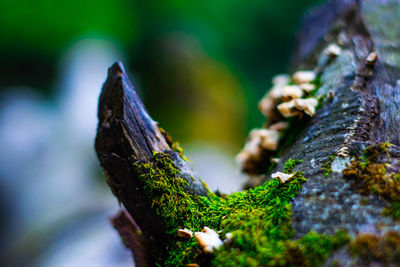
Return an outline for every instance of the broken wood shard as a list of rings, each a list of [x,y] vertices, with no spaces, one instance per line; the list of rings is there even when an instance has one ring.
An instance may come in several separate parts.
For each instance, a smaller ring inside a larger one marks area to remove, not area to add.
[[[96,141],[96,149],[99,154],[104,154],[111,150],[115,150],[119,156],[129,156],[133,155],[139,159],[151,159],[153,151],[162,151],[169,148],[169,147],[159,130],[156,122],[152,120],[138,96],[121,63],[117,62],[108,70],[108,77],[104,85],[99,101],[99,107],[98,114],[99,120],[98,135]],[[109,137],[108,133],[118,134]],[[120,135],[120,140],[115,140],[118,135]]]
[[[128,212],[124,208],[115,215],[110,218],[110,220],[113,225],[117,230],[122,238],[125,245],[128,248],[133,252],[136,267],[145,267],[149,266],[148,261],[149,263],[147,252],[148,251],[145,246],[146,242],[140,229]]]
[[[149,115],[128,77],[121,63],[117,62],[109,68],[107,79],[103,86],[99,101],[98,114],[99,121],[95,145],[97,154],[103,168],[106,180],[112,191],[143,232],[149,247],[156,252],[152,260],[157,261],[157,257],[161,257],[164,250],[163,242],[167,240],[164,223],[152,205],[152,201],[146,194],[143,183],[139,181],[139,174],[134,164],[138,162],[149,162],[153,156],[153,152],[163,152],[169,154],[180,173],[180,177],[188,182],[187,193],[206,197],[208,191],[195,175],[187,162],[183,160],[179,153],[172,150],[172,142],[165,132],[161,132],[157,123]]]

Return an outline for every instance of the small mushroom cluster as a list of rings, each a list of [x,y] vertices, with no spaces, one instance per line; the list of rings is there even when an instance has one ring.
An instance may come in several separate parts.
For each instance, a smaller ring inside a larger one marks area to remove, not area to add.
[[[286,118],[296,116],[302,117],[304,113],[310,116],[314,116],[316,107],[318,103],[317,99],[310,97],[303,98],[308,94],[315,89],[315,85],[311,83],[315,80],[316,76],[315,72],[311,71],[297,71],[292,77],[294,85],[285,84],[279,85],[275,85],[273,90],[280,91],[280,99],[278,99],[278,103],[280,103],[276,107],[280,114]],[[268,117],[268,114],[263,109],[265,101],[271,96],[268,93],[261,101],[259,106],[262,112]]]
[[[264,158],[269,151],[276,151],[279,143],[280,133],[288,127],[288,124],[285,122],[279,122],[272,125],[267,129],[253,129],[250,133],[247,141],[244,147],[241,152],[237,155],[236,159],[242,170],[249,173],[253,173],[253,170],[258,169],[254,166]]]
[[[305,114],[312,117],[315,113],[318,102],[316,98],[310,97],[312,91],[316,89],[314,83],[316,76],[315,71],[298,71],[291,76],[284,74],[278,75],[273,78],[273,87],[262,99],[259,103],[259,109],[268,119],[267,126],[262,129],[253,129],[250,133],[246,143],[243,149],[237,156],[237,161],[243,171],[251,174],[255,174],[259,173],[258,165],[273,152],[277,150],[281,133],[288,127],[288,123],[282,120],[286,118],[297,116],[301,118]],[[330,53],[336,53],[335,48],[331,48]]]
[[[315,113],[315,108],[319,102],[315,98],[309,97],[305,97],[315,89],[315,85],[311,82],[315,81],[316,75],[314,71],[297,71],[291,78],[287,75],[278,75],[273,80],[273,87],[262,99],[259,104],[259,108],[262,113],[272,121],[278,120],[282,114],[286,118],[294,116],[301,116],[305,113],[312,117]]]

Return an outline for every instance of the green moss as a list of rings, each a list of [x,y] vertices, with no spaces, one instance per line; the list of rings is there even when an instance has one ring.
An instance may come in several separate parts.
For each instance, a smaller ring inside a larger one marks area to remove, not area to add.
[[[321,75],[317,75],[317,77],[311,82],[315,87],[315,89],[308,93],[307,97],[314,97],[322,85],[322,82]]]
[[[357,256],[359,261],[364,265],[376,261],[378,261],[384,264],[383,266],[387,266],[391,263],[397,263],[389,266],[398,266],[400,262],[400,234],[394,231],[389,231],[383,236],[373,234],[365,233],[358,235],[355,239],[350,242],[349,247],[349,251],[352,256]]]
[[[378,144],[369,146],[363,151],[363,156],[364,156],[370,159],[376,159],[376,156],[380,154],[378,153],[387,153],[389,148],[393,145],[392,144],[387,142],[386,142]]]
[[[316,109],[317,110],[321,108],[322,108],[322,107],[324,104],[325,98],[326,100],[326,95],[321,95],[317,97],[318,103]]]
[[[327,177],[332,173],[331,165],[335,158],[336,158],[337,154],[335,153],[333,153],[326,162],[322,165],[322,169],[324,172],[324,176]]]
[[[390,203],[390,206],[384,209],[383,214],[387,216],[390,216],[395,219],[398,220],[400,219],[400,201],[398,200]]]
[[[185,156],[183,152],[183,148],[181,147],[179,142],[173,142],[171,145],[171,149],[179,154],[183,160],[188,161],[189,159]]]
[[[167,246],[169,257],[165,262],[160,264],[164,266],[182,266],[191,262],[203,263],[211,258],[203,255],[194,239],[183,240],[177,236],[177,229],[187,228],[193,231],[201,231],[205,225],[217,231],[221,230],[220,236],[224,237],[226,233],[231,233],[233,237],[232,242],[226,243],[215,252],[211,260],[212,265],[237,266],[266,266],[289,265],[297,264],[299,260],[309,266],[314,266],[325,259],[326,255],[338,244],[338,236],[328,237],[311,232],[300,240],[291,241],[294,233],[291,224],[292,209],[291,202],[306,180],[301,172],[295,172],[293,178],[282,185],[278,179],[273,179],[260,186],[242,192],[238,192],[225,197],[221,197],[211,193],[206,197],[192,196],[186,192],[187,182],[179,177],[179,171],[166,153],[154,153],[152,162],[137,163],[136,167],[149,197],[153,202],[153,206],[164,221],[170,241]],[[289,159],[284,168],[289,174],[300,161]]]
[[[303,160],[293,159],[289,158],[285,163],[284,168],[284,172],[287,173],[292,173],[296,165],[301,163],[302,161]]]
[[[362,156],[352,161],[350,166],[343,170],[343,177],[357,180],[361,182],[361,193],[368,194],[377,194],[384,197],[392,202],[390,206],[384,210],[384,215],[389,215],[396,219],[400,219],[400,174],[392,171],[390,164],[378,161],[378,157],[384,153],[386,153],[386,158],[389,159],[388,148],[393,145],[389,143],[382,143],[377,145],[369,146],[363,151]]]
[[[308,266],[319,266],[323,264],[330,252],[335,249],[339,248],[346,244],[351,240],[347,232],[340,230],[333,236],[328,236],[324,234],[319,234],[312,230],[307,234],[307,235],[297,241],[304,252],[303,253],[307,260]]]
[[[382,153],[388,153],[388,148],[392,145],[387,143],[383,143],[367,147],[363,152],[362,156],[352,161],[350,166],[343,170],[344,177],[350,178],[362,181],[362,193],[375,193],[394,201],[398,200],[400,193],[400,174],[388,170],[389,164],[387,163],[377,161],[378,156]]]
[[[182,147],[181,147],[179,142],[174,142],[172,138],[162,127],[158,127],[161,133],[165,139],[167,143],[173,151],[177,152],[183,160],[188,161],[188,158],[184,155]]]

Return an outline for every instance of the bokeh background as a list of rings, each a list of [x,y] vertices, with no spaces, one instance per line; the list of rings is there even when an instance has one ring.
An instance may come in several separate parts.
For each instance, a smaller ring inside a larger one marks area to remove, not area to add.
[[[118,59],[123,62],[152,116],[180,143],[194,163],[195,169],[213,189],[228,193],[239,189],[244,180],[234,162],[234,155],[239,151],[250,128],[261,126],[264,120],[257,110],[257,102],[268,89],[273,75],[287,71],[295,34],[302,16],[309,8],[321,2],[316,0],[255,0],[251,1],[235,0],[204,1],[76,0],[63,1],[41,0],[0,0],[0,7],[0,266],[132,266],[133,260],[106,218],[118,209],[118,203],[106,186],[93,147],[97,121],[96,116],[97,99],[109,66]]]

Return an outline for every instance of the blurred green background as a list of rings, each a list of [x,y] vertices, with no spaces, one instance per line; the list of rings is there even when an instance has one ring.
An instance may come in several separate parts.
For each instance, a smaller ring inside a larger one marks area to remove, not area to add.
[[[107,221],[107,216],[118,210],[118,203],[105,184],[93,146],[97,122],[96,107],[101,85],[106,79],[107,67],[121,59],[150,113],[175,140],[180,142],[199,173],[213,190],[219,189],[227,193],[239,190],[245,179],[239,172],[234,162],[234,155],[241,149],[249,129],[261,126],[265,120],[257,109],[257,102],[270,87],[272,75],[287,72],[294,43],[294,37],[302,17],[310,7],[322,1],[314,0],[253,0],[185,1],[93,0],[83,1],[19,0],[0,0],[0,152],[0,262],[0,266],[132,266],[131,254],[123,248],[119,237]]]
[[[294,33],[305,10],[318,0],[282,0],[278,1],[266,0],[244,1],[240,0],[200,1],[139,1],[119,0],[57,1],[45,0],[27,1],[1,0],[0,5],[0,55],[1,61],[0,86],[22,84],[32,85],[50,96],[57,75],[56,68],[60,56],[68,47],[81,38],[94,37],[107,39],[115,43],[126,57],[125,65],[135,76],[137,87],[144,93],[152,115],[178,140],[184,141],[191,138],[206,138],[218,141],[225,136],[220,133],[213,133],[212,128],[222,122],[227,131],[237,131],[237,136],[232,137],[235,147],[239,147],[248,128],[261,125],[262,119],[256,109],[256,102],[268,89],[272,75],[286,71],[293,45]],[[177,127],[194,119],[201,119],[196,124],[202,124],[203,133],[196,133],[199,129],[194,126]],[[206,118],[216,121],[202,122],[203,115],[197,112],[208,112]],[[198,107],[195,103],[203,103],[205,107]]]

